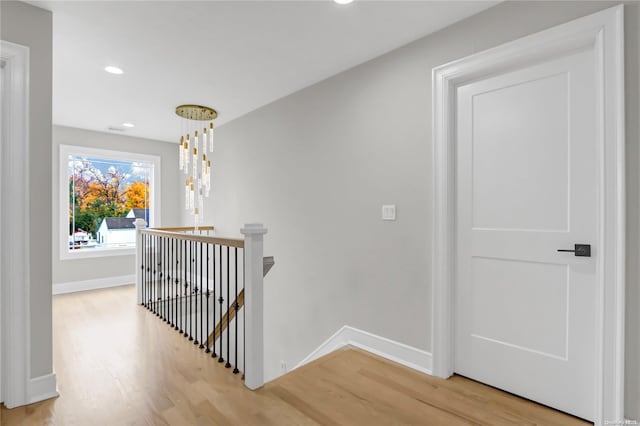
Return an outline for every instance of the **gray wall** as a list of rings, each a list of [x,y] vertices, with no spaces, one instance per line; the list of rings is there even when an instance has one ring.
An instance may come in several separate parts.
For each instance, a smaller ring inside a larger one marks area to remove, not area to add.
[[[58,240],[59,206],[59,182],[58,178],[59,162],[59,145],[71,145],[161,156],[161,172],[159,188],[161,189],[161,222],[158,226],[174,226],[180,223],[180,203],[175,202],[176,195],[180,190],[179,184],[180,180],[178,166],[178,148],[176,144],[112,134],[59,126],[53,126],[52,174],[51,181],[53,200],[52,218],[53,224],[53,284],[130,275],[135,274],[135,255],[64,260],[60,260],[60,245]]]
[[[225,234],[236,235],[243,222],[262,221],[269,229],[265,242],[266,255],[275,255],[276,265],[265,280],[265,336],[268,379],[278,375],[280,359],[292,367],[345,323],[424,350],[430,350],[431,306],[430,260],[431,216],[431,68],[616,4],[599,2],[511,2],[502,4],[441,31],[280,100],[218,128],[212,191],[205,217]],[[638,255],[639,129],[638,89],[640,4],[634,3],[626,7],[626,60],[628,164],[627,415],[640,418],[639,325]],[[397,203],[397,222],[381,222],[381,204]]]
[[[30,233],[35,237],[30,245],[31,269],[30,297],[31,357],[31,378],[52,373],[51,283],[51,245],[50,214],[52,201],[50,192],[51,160],[52,76],[52,14],[48,11],[22,3],[2,1],[0,5],[0,38],[30,48],[29,110],[29,187],[24,189],[29,191],[30,212],[24,212],[29,215]]]

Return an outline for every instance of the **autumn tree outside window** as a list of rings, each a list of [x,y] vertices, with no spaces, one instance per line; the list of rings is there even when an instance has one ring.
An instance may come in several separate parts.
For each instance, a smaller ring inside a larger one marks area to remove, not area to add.
[[[64,200],[67,208],[61,212],[65,217],[66,221],[62,235],[63,252],[76,254],[103,255],[109,251],[135,248],[135,227],[132,223],[138,218],[144,219],[148,224],[154,222],[156,206],[154,202],[154,179],[158,172],[159,162],[158,157],[112,151],[88,149],[79,147],[61,146],[61,178],[64,178]]]

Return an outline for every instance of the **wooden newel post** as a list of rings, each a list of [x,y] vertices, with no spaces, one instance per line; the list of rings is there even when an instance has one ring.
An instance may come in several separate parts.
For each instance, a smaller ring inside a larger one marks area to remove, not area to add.
[[[245,305],[245,356],[246,360],[245,375],[245,385],[252,390],[264,385],[264,342],[263,301],[263,235],[267,233],[267,229],[261,224],[246,224],[240,231],[245,236],[244,251]]]
[[[143,272],[142,268],[143,260],[143,255],[142,230],[146,228],[147,224],[144,219],[138,218],[134,222],[136,229],[136,258],[135,262],[136,274],[136,281],[137,301],[138,305],[143,303],[142,297],[143,279]]]

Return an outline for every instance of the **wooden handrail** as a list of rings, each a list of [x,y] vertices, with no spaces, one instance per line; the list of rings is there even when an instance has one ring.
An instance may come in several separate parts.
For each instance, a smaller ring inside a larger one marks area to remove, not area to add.
[[[141,230],[141,233],[147,235],[152,235],[172,238],[180,240],[201,242],[207,244],[216,244],[224,246],[244,248],[244,239],[224,238],[193,234],[188,234],[180,232],[176,232],[147,228]]]
[[[152,229],[173,232],[180,232],[201,231],[210,231],[214,230],[214,226],[201,226],[196,229],[195,227],[167,227],[149,228]]]

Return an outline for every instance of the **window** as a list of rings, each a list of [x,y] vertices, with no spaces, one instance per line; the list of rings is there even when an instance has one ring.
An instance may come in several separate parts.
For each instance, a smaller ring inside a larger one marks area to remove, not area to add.
[[[69,146],[61,146],[60,151],[60,219],[61,258],[89,257],[134,254],[136,232],[134,223],[135,219],[144,219],[150,227],[157,221],[159,209],[155,178],[159,173],[159,158],[154,156]]]

